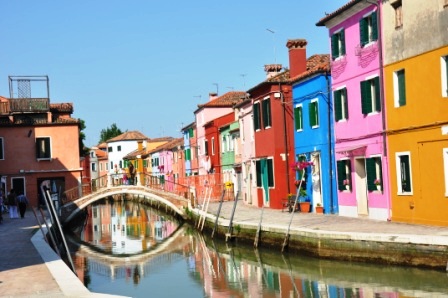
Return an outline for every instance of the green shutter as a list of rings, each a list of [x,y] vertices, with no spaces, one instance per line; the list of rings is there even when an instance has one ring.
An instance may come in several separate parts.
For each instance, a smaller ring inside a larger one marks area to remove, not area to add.
[[[398,85],[399,101],[399,106],[403,106],[406,105],[406,101],[405,84],[405,71],[403,70],[401,70],[397,72]]]
[[[271,125],[271,121],[270,104],[270,100],[268,99],[262,101],[262,108],[263,126],[265,128]]]
[[[340,56],[342,56],[346,54],[345,41],[345,30],[341,30],[339,34],[340,34],[341,48],[341,52]]]
[[[146,168],[147,168],[147,160],[145,160],[147,159],[143,160],[143,167]]]
[[[253,114],[254,130],[256,130],[260,129],[260,107],[259,103],[255,103],[253,106]]]
[[[375,179],[377,178],[376,175],[376,165],[375,158],[366,158],[366,166],[367,182],[367,186],[369,191],[373,191],[376,190],[376,186],[374,183]]]
[[[346,166],[345,168],[346,163],[344,160],[340,160],[338,161],[337,162],[337,175],[338,189],[342,191],[343,190],[345,190],[345,186],[344,186],[343,182],[346,178]]]
[[[189,128],[189,138],[193,138],[194,134],[194,132],[193,128]]]
[[[268,186],[270,187],[274,187],[274,180],[273,163],[273,159],[267,159],[267,166],[268,182]]]
[[[343,104],[345,112],[345,119],[348,119],[349,118],[348,101],[348,96],[347,89],[345,88],[341,90],[342,92],[344,101]]]
[[[262,171],[261,166],[261,162],[262,161],[258,160],[256,162],[256,183],[257,187],[261,187],[262,186],[262,182],[261,177],[262,177],[261,172]]]
[[[341,102],[342,96],[342,90],[337,90],[335,91],[334,92],[334,100],[335,116],[335,120],[338,121],[342,119],[342,100]]]
[[[309,118],[310,126],[313,127],[318,125],[319,124],[318,121],[317,105],[317,101],[309,103]]]
[[[302,124],[302,106],[297,106],[294,110],[295,129],[297,130],[301,130],[303,129]]]
[[[376,111],[380,112],[381,110],[381,103],[380,86],[380,79],[381,78],[377,77],[375,78],[374,79],[375,97],[375,105]]]
[[[332,59],[334,59],[338,57],[339,55],[338,41],[338,37],[337,34],[333,34],[331,37],[331,43]]]
[[[448,94],[448,56],[446,56],[444,57],[445,69],[446,75],[445,80],[447,90],[446,88],[447,96]]]
[[[372,36],[371,40],[374,41],[378,40],[378,28],[377,17],[377,13],[376,11],[371,14],[372,22]]]
[[[372,111],[371,86],[371,82],[369,81],[361,81],[361,96],[362,114],[366,115]]]
[[[359,22],[360,38],[360,42],[361,46],[363,46],[369,42],[368,29],[368,23],[366,18],[362,18]]]

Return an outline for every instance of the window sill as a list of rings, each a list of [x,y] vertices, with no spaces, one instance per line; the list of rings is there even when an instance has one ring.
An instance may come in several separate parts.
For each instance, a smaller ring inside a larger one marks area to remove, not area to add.
[[[52,160],[51,156],[50,158],[37,158],[37,160],[38,162],[43,161],[52,161]]]

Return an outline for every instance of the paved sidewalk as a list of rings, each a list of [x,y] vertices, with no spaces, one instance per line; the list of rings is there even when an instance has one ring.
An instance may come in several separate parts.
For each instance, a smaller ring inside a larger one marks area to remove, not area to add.
[[[0,226],[0,297],[120,297],[110,295],[91,293],[68,267],[48,245],[45,241],[42,233],[39,229],[36,218],[31,210],[28,210],[24,219],[10,219],[8,214],[3,214],[3,222]]]
[[[367,219],[346,217],[337,215],[326,215],[311,213],[302,213],[300,212],[290,213],[286,211],[264,208],[261,225],[263,230],[274,230],[286,233],[288,226],[291,220],[291,227],[290,234],[314,233],[322,237],[337,239],[368,240],[374,241],[412,243],[419,244],[448,246],[448,227],[439,227],[399,223]],[[245,225],[249,227],[258,227],[263,209],[246,205],[240,200],[237,205],[233,220],[233,225]],[[229,221],[234,203],[233,201],[230,202],[224,202],[219,216],[221,221]],[[210,214],[216,215],[218,210],[219,203],[210,203],[208,208],[209,220],[214,222],[215,216],[210,216]],[[198,208],[194,211],[200,213],[202,209]]]

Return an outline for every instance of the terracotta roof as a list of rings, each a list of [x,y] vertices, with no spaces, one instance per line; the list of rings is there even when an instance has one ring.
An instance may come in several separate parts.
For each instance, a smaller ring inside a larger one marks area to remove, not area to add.
[[[329,21],[336,16],[352,7],[359,2],[364,1],[362,0],[351,0],[346,4],[341,7],[335,11],[329,14],[328,14],[323,18],[319,20],[316,24],[316,26],[325,26],[325,23]]]
[[[122,158],[125,159],[137,159],[135,158],[139,155],[141,155],[143,156],[147,154],[146,149],[147,148],[143,148],[140,150],[137,149],[129,153]]]
[[[52,103],[54,104],[50,104],[50,111],[53,112],[57,112],[62,113],[60,112],[69,113],[73,113],[73,104],[71,103]]]
[[[97,145],[97,146],[100,150],[101,148],[106,149],[107,147],[107,143],[105,142],[103,142]]]
[[[220,96],[215,99],[204,104],[198,104],[198,108],[209,107],[232,107],[236,104],[242,101],[245,96],[246,96],[246,92],[242,91],[232,91],[226,93],[221,96]]]
[[[161,137],[157,138],[147,139],[147,142],[151,143],[154,142],[161,142],[165,141],[168,142],[172,140],[174,138],[172,137]]]
[[[167,143],[161,145],[148,152],[148,153],[152,153],[161,151],[166,150],[170,150],[179,146],[182,146],[184,142],[183,138],[176,138],[178,139],[173,139],[173,140]]]
[[[106,141],[107,143],[112,142],[120,141],[137,140],[146,140],[149,138],[137,131],[128,131],[120,135],[110,139]]]
[[[107,152],[104,151],[100,149],[96,149],[95,152],[95,153],[98,159],[99,158],[104,158],[108,156]]]
[[[258,88],[263,85],[267,84],[282,83],[289,83],[289,77],[290,71],[288,70],[286,70],[274,76],[269,78],[255,86],[248,90],[248,93]]]
[[[304,72],[290,79],[291,84],[292,83],[318,73],[330,72],[331,71],[330,60],[330,55],[328,54],[315,54],[317,55],[313,55],[307,59],[307,70]]]

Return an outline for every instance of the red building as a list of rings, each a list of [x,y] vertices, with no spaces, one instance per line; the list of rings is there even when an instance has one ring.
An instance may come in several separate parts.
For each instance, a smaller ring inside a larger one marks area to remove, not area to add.
[[[294,177],[290,169],[290,165],[294,160],[293,123],[293,114],[291,100],[291,87],[289,83],[290,74],[288,70],[282,72],[282,66],[278,64],[265,65],[265,70],[267,73],[267,79],[248,91],[252,100],[254,124],[256,180],[257,188],[258,206],[264,206],[276,209],[282,209],[283,199],[287,198],[288,193],[294,192],[293,187]]]

